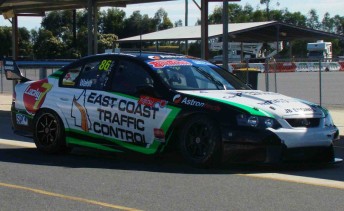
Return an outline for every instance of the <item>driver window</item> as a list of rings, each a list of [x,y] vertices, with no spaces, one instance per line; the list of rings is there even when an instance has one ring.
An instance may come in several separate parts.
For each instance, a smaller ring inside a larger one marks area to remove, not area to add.
[[[111,90],[117,92],[121,92],[129,94],[133,94],[137,93],[139,87],[150,86],[154,87],[153,86],[153,81],[149,74],[138,64],[130,61],[123,60],[119,62],[117,67],[114,71],[111,86]]]
[[[102,90],[105,86],[108,80],[109,74],[113,64],[113,60],[109,60],[105,59],[103,60],[97,61],[85,64],[77,82],[77,87],[80,88],[85,88],[89,89]]]

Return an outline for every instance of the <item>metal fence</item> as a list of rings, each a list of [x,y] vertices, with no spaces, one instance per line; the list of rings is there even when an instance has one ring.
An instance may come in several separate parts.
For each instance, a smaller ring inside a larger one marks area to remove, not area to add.
[[[42,78],[44,78],[44,76],[52,74],[52,73],[58,69],[59,68],[48,68],[50,69],[44,68],[20,68],[24,76],[32,80],[38,80]],[[1,66],[0,70],[1,74],[0,75],[0,93],[7,94],[11,94],[12,92],[12,81],[7,80]]]
[[[329,107],[344,107],[344,61],[325,61],[321,59],[317,60],[299,59],[294,61],[278,60],[270,60],[264,65],[269,68],[264,72],[259,74],[258,79],[258,89],[269,91],[278,92],[290,96],[303,99]]]
[[[276,92],[290,96],[321,104],[328,107],[344,107],[344,61],[327,61],[300,59],[291,61],[289,60],[276,60],[272,59],[265,63],[230,64],[230,68],[234,69],[240,67],[251,67],[259,70],[257,82],[257,88],[260,90]],[[26,68],[21,67],[24,76],[32,80],[38,80],[44,75],[49,75],[59,68]],[[12,81],[7,81],[4,74],[1,70],[0,83],[0,93],[12,94]],[[248,79],[247,75],[242,75],[244,76],[243,80]],[[47,71],[42,74],[43,69]]]

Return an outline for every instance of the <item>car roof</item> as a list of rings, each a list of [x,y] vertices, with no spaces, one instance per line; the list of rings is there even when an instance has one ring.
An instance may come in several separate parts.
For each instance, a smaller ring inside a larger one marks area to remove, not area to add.
[[[105,56],[126,57],[135,58],[142,61],[158,59],[199,59],[194,57],[181,54],[171,53],[164,52],[160,52],[134,51],[123,51],[125,52],[117,53],[107,53],[92,55],[83,58],[101,57]]]

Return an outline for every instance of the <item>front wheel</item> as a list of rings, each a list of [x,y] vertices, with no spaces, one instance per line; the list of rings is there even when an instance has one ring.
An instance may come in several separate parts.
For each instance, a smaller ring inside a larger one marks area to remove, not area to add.
[[[189,119],[185,122],[184,127],[181,128],[179,138],[180,151],[185,159],[187,161],[191,164],[198,167],[208,167],[215,164],[219,164],[221,157],[221,136],[219,128],[215,122],[209,118],[199,115],[201,116],[194,116]]]
[[[62,121],[58,115],[54,112],[47,110],[43,110],[36,115],[34,121],[34,141],[38,150],[47,153],[52,154],[68,152],[71,150],[66,146],[64,128]]]

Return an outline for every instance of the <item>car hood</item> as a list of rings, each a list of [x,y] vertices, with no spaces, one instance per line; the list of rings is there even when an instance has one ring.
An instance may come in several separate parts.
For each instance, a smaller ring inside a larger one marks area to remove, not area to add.
[[[227,104],[241,108],[245,110],[254,110],[262,112],[266,116],[271,116],[285,118],[317,118],[324,117],[325,115],[323,110],[320,106],[304,101],[277,93],[271,92],[265,92],[257,90],[208,90],[204,91],[178,91],[184,94],[195,96]]]

